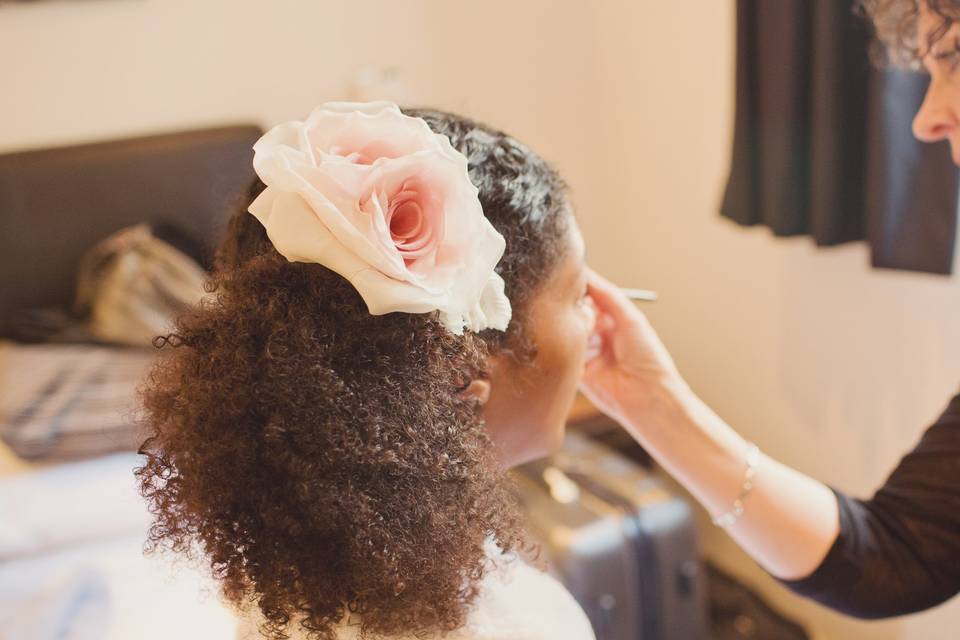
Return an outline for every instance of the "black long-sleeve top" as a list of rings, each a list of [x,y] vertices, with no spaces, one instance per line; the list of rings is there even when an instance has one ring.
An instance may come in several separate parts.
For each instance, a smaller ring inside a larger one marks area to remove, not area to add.
[[[960,592],[960,399],[959,395],[953,398],[937,422],[927,430],[914,450],[905,456],[884,484],[870,500],[854,499],[835,489],[839,507],[840,534],[820,566],[808,578],[782,582],[792,590],[846,614],[862,618],[879,618],[906,614],[933,607]]]

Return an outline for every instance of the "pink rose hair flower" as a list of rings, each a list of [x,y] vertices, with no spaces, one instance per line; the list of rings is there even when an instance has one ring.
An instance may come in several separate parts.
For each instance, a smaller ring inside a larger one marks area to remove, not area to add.
[[[356,288],[372,314],[439,312],[440,321],[454,334],[491,328],[505,331],[511,316],[511,306],[504,293],[504,282],[494,270],[504,251],[505,241],[483,214],[477,190],[468,177],[466,157],[453,148],[446,136],[434,133],[424,120],[404,115],[394,103],[326,103],[316,108],[304,122],[286,122],[271,129],[255,145],[254,169],[267,187],[248,209],[262,223],[275,249],[290,261],[318,263],[340,274]]]

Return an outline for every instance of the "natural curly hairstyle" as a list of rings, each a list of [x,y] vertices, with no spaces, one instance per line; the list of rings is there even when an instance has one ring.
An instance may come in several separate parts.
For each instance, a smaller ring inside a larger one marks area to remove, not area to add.
[[[478,402],[458,393],[474,378],[486,376],[488,357],[500,353],[524,366],[536,359],[536,345],[525,323],[530,301],[564,255],[570,215],[562,180],[543,160],[507,134],[456,115],[430,110],[404,110],[423,119],[465,155],[486,216],[506,240],[506,251],[498,267],[515,310],[508,330],[452,335],[439,321],[436,313],[370,315],[357,291],[339,275],[317,264],[290,263],[273,248],[259,222],[245,208],[266,187],[257,180],[233,217],[217,251],[205,301],[178,319],[174,332],[155,341],[162,352],[140,391],[143,423],[148,436],[140,451],[146,459],[135,475],[154,517],[146,550],[168,549],[208,562],[227,599],[241,607],[258,607],[264,621],[260,632],[281,639],[299,628],[311,638],[336,638],[335,625],[350,613],[358,614],[363,633],[388,635],[450,630],[461,626],[489,564],[484,551],[485,540],[492,535],[506,551],[525,544],[507,476],[495,459]]]
[[[920,69],[921,54],[946,35],[954,21],[960,18],[960,0],[860,0],[859,8],[873,23],[876,39],[872,52],[875,61],[880,64],[891,63],[897,66]],[[921,42],[917,32],[917,26],[921,3],[925,4],[929,11],[938,18],[939,25]]]

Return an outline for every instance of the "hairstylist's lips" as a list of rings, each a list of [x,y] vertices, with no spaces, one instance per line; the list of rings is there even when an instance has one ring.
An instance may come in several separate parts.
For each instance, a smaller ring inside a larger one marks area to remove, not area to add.
[[[950,147],[950,151],[951,159],[954,165],[960,167],[960,136],[956,139],[952,136],[947,139],[949,143]]]

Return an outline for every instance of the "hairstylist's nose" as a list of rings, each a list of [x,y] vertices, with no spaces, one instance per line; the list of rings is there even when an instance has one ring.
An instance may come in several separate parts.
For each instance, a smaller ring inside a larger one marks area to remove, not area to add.
[[[923,101],[913,121],[913,132],[916,138],[925,142],[935,142],[950,136],[958,126],[958,117],[947,93],[942,86],[939,80],[932,78]]]

